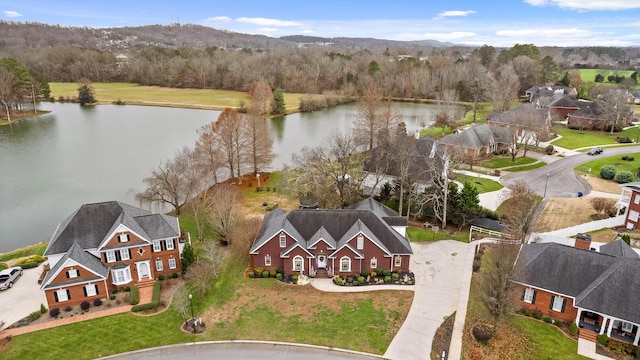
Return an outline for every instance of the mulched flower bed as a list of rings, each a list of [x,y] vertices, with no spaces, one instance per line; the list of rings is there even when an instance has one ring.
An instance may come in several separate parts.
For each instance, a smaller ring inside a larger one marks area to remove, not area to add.
[[[347,276],[337,275],[333,277],[334,284],[341,286],[358,286],[381,285],[415,285],[415,276],[413,272],[400,272],[402,273],[395,272],[388,275],[374,275],[376,276],[369,275],[365,276],[357,275],[349,275]]]

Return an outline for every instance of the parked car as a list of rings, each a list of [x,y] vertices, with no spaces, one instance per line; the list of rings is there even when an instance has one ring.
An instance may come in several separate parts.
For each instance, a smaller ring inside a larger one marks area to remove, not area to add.
[[[16,266],[0,271],[0,290],[4,290],[13,287],[13,285],[17,280],[23,274],[23,270],[20,266]]]
[[[588,151],[587,154],[590,155],[597,155],[602,153],[603,152],[603,148],[601,147],[594,147]]]

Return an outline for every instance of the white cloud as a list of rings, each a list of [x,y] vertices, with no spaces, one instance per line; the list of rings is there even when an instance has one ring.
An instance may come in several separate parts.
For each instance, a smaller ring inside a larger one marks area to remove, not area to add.
[[[258,31],[263,32],[268,32],[266,33],[274,32],[278,31],[278,28],[274,28],[262,27],[264,28],[259,28]]]
[[[423,34],[424,38],[442,41],[447,41],[473,38],[477,36],[477,34],[473,32],[453,32],[449,33],[429,33]]]
[[[226,16],[216,16],[214,17],[209,17],[203,20],[205,22],[228,22],[232,19]]]
[[[477,12],[473,10],[467,10],[463,11],[459,10],[452,10],[448,11],[445,11],[438,14],[438,18],[462,16],[466,16]]]
[[[23,16],[23,15],[15,11],[7,10],[3,11],[3,12],[7,17],[11,18]]]
[[[239,22],[263,26],[272,26],[289,27],[293,27],[302,26],[304,24],[292,21],[287,21],[275,19],[259,18],[254,18],[242,17],[235,20]]]
[[[524,0],[524,2],[534,6],[555,6],[560,8],[585,11],[594,10],[607,10],[612,11],[619,10],[640,9],[640,2],[627,0]]]
[[[301,33],[306,34],[311,34],[315,33],[315,31],[308,29],[310,30],[302,30]]]
[[[549,37],[561,38],[566,37],[585,37],[592,36],[596,33],[588,30],[574,28],[560,29],[543,29],[537,28],[535,29],[504,30],[497,31],[496,34],[498,36],[513,37],[529,37],[533,38],[538,37],[540,38]]]

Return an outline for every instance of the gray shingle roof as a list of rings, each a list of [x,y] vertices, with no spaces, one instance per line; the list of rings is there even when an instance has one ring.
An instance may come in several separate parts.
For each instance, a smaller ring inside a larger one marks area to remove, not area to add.
[[[159,214],[153,214],[146,210],[115,201],[83,205],[61,223],[52,238],[44,255],[60,254],[68,251],[72,244],[77,242],[82,249],[94,249],[99,247],[102,242],[122,224],[149,241],[159,239],[179,236],[180,232],[177,218]]]
[[[421,181],[426,182],[430,181],[433,175],[434,169],[442,169],[445,150],[429,137],[425,137],[418,139],[406,138],[409,148],[412,144],[415,152],[411,160],[411,165],[409,169],[409,178],[415,181]],[[364,170],[370,172],[376,172],[380,168],[386,168],[385,175],[399,176],[401,172],[398,162],[393,159],[388,152],[380,148],[375,148],[372,152],[370,157],[365,161]],[[432,153],[435,156],[431,157]],[[435,152],[433,148],[435,145]]]
[[[438,143],[445,145],[449,145],[472,149],[476,149],[489,146],[494,144],[507,143],[509,142],[509,136],[503,136],[507,129],[498,127],[493,127],[486,124],[478,124],[456,134],[450,134],[440,139]]]
[[[57,274],[62,267],[66,264],[67,260],[72,260],[79,264],[83,267],[91,271],[97,275],[97,279],[105,279],[108,277],[109,269],[95,256],[83,250],[77,242],[74,242],[66,253],[47,274],[43,282],[42,289],[47,289],[50,281],[52,280],[53,276]],[[84,282],[88,279],[79,279],[77,280],[71,280],[67,283],[72,283],[80,281]],[[56,286],[62,286],[59,282]]]
[[[494,112],[488,117],[488,122],[493,122],[498,124],[515,125],[532,128],[543,127],[549,126],[550,124],[548,120],[549,114],[549,110],[545,109],[538,109],[532,104],[526,103],[520,105],[517,107],[508,111],[502,112]]]
[[[621,239],[618,239],[610,243],[600,246],[599,251],[606,254],[619,257],[626,257],[636,259],[640,258],[637,252],[632,249]]]

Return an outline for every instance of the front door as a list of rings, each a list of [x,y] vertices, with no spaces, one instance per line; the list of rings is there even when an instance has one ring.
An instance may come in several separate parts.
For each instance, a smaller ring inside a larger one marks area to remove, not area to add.
[[[317,258],[317,268],[320,269],[325,269],[326,267],[326,260],[327,260],[325,255],[319,255]]]
[[[139,262],[135,265],[137,265],[138,275],[138,279],[139,281],[145,279],[151,279],[150,272],[149,261],[144,261],[146,262]]]

